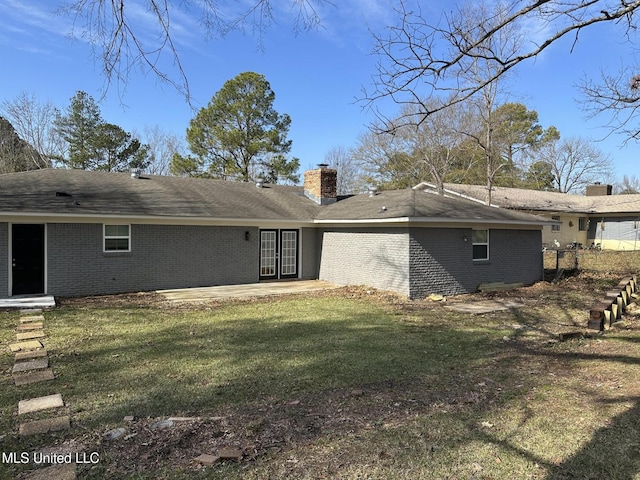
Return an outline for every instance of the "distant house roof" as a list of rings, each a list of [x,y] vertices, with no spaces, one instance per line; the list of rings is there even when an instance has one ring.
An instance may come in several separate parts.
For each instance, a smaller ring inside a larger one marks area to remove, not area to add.
[[[137,179],[131,178],[130,174],[56,169],[45,169],[33,171],[0,175],[0,215],[33,215],[129,217],[142,217],[158,219],[210,219],[235,221],[241,220],[308,223],[415,222],[484,223],[518,225],[545,225],[551,221],[541,217],[501,208],[490,207],[462,198],[448,198],[412,189],[384,191],[372,196],[365,194],[348,197],[330,205],[320,206],[304,196],[303,187],[265,184],[261,189],[252,183],[230,182],[221,180],[144,175]]]
[[[640,212],[640,194],[628,195],[607,195],[589,196],[515,188],[503,187],[493,187],[491,200],[494,205],[511,209],[536,212],[590,214],[615,214],[636,213]],[[445,189],[449,195],[460,195],[473,198],[482,201],[486,201],[488,189],[485,185],[474,185],[452,184],[446,183]],[[432,191],[436,186],[424,182],[414,188]]]

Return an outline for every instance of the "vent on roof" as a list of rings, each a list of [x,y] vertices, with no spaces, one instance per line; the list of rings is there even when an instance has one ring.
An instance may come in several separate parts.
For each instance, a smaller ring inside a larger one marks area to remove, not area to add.
[[[264,186],[264,179],[260,178],[258,178],[256,182],[256,187],[259,188],[263,188]]]
[[[139,179],[142,172],[141,169],[137,168],[133,168],[135,169],[131,169],[131,178],[134,179]]]
[[[372,197],[376,196],[378,192],[378,188],[375,186],[370,186],[369,189],[369,196]]]

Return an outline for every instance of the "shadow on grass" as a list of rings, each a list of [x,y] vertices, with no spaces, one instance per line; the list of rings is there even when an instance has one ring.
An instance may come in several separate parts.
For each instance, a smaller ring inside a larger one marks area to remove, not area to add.
[[[140,331],[128,330],[124,344],[120,342],[117,334],[103,333],[92,337],[75,339],[74,354],[56,360],[62,380],[73,382],[77,401],[82,403],[82,396],[99,397],[115,396],[114,401],[105,403],[85,420],[91,426],[116,422],[124,416],[217,415],[222,409],[260,402],[285,402],[327,390],[356,388],[362,385],[467,371],[473,365],[491,356],[493,338],[488,334],[469,335],[463,331],[404,325],[389,320],[389,315],[374,308],[357,305],[354,310],[366,310],[362,314],[352,310],[341,312],[339,306],[330,303],[305,313],[314,317],[306,319],[287,314],[258,312],[256,317],[202,318],[194,323],[176,319],[177,325],[164,318],[154,329]]]
[[[490,445],[546,472],[547,479],[592,478],[631,479],[640,472],[638,453],[640,419],[637,398],[631,396],[614,400],[602,397],[601,401],[634,403],[630,408],[615,416],[569,456],[556,463],[548,454],[502,432],[498,434],[477,425],[515,405],[521,417],[511,428],[514,436],[539,421],[540,411],[531,409],[529,399],[545,389],[548,370],[558,364],[569,379],[582,363],[591,361],[636,368],[640,360],[635,351],[610,353],[580,351],[578,343],[557,349],[542,342],[528,344],[524,331],[535,331],[543,339],[556,338],[552,326],[572,323],[571,313],[560,308],[552,322],[541,322],[533,312],[513,311],[485,319],[456,315],[435,307],[433,311],[415,307],[396,310],[361,300],[323,298],[226,306],[207,312],[164,312],[153,309],[92,310],[62,309],[51,314],[52,362],[58,375],[57,385],[73,412],[74,423],[99,434],[122,421],[122,417],[213,416],[250,412],[252,422],[245,426],[247,439],[262,448],[269,442],[286,451],[331,438],[340,438],[341,445],[353,438],[373,449],[373,458],[354,457],[350,460],[377,468],[381,479],[395,469],[383,465],[389,456],[420,466],[423,478],[431,478],[423,472],[436,471],[451,478],[475,478],[471,459],[454,468],[464,450],[477,443]],[[504,479],[511,465],[484,466],[486,475]],[[512,331],[511,341],[504,341],[504,324],[516,322],[528,328]],[[240,479],[249,472],[231,467],[219,474]],[[302,463],[290,478],[303,478],[310,466]],[[341,477],[341,470],[335,464],[325,475]],[[325,464],[340,462],[337,456],[323,457]],[[595,395],[571,384],[577,394]],[[432,470],[431,461],[441,462],[441,470]],[[352,389],[365,390],[362,395],[351,396]],[[345,451],[356,447],[346,443]]]
[[[591,440],[576,453],[560,464],[552,466],[546,480],[563,480],[579,478],[607,479],[612,480],[629,480],[636,479],[640,469],[640,406],[637,398],[633,398],[634,406],[614,418],[604,427],[596,431]]]

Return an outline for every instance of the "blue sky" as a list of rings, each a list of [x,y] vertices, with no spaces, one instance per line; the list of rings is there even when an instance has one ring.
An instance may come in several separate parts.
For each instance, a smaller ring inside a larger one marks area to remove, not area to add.
[[[289,137],[293,142],[292,155],[299,157],[303,170],[321,162],[332,147],[354,147],[375,116],[356,100],[362,96],[362,88],[370,86],[377,59],[372,53],[373,41],[370,31],[381,33],[386,26],[397,21],[391,0],[344,0],[321,8],[322,28],[294,34],[290,3],[278,0],[273,3],[288,6],[276,11],[277,22],[268,29],[260,41],[250,32],[235,32],[225,37],[205,40],[197,18],[182,14],[174,17],[175,38],[196,108],[203,107],[225,82],[243,71],[254,71],[265,75],[276,94],[276,110],[291,115],[292,121]],[[32,93],[42,101],[49,100],[63,110],[77,90],[84,90],[97,100],[102,97],[104,82],[100,63],[93,56],[90,46],[81,38],[71,39],[72,20],[55,12],[58,0],[3,0],[0,4],[0,56],[4,72],[0,77],[0,101],[13,99],[23,92]],[[575,86],[585,74],[597,75],[601,68],[616,71],[633,56],[632,50],[609,30],[599,28],[583,32],[573,54],[570,40],[554,45],[536,60],[522,66],[511,80],[511,99],[537,111],[543,128],[554,124],[565,137],[576,135],[601,139],[607,136],[603,118],[588,120],[577,101],[578,92]],[[166,131],[183,135],[194,112],[179,93],[158,81],[152,74],[137,69],[131,71],[126,85],[113,84],[99,104],[104,119],[128,130],[143,131],[143,127],[157,125]],[[613,181],[625,174],[640,176],[636,164],[640,146],[632,141],[623,146],[623,137],[611,136],[597,145],[614,161]],[[394,115],[399,109],[388,101],[376,106],[387,115]],[[132,8],[134,22],[144,27],[145,10]],[[176,75],[173,65],[167,60],[163,68],[170,74]],[[428,2],[430,11],[438,16],[438,2]]]

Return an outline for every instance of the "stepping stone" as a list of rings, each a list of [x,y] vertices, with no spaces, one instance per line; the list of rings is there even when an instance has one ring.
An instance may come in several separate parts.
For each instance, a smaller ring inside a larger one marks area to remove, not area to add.
[[[20,333],[16,334],[16,340],[21,341],[45,337],[45,333],[41,331],[34,331],[36,332],[32,332]]]
[[[25,341],[12,344],[11,343],[9,347],[12,352],[26,351],[30,350],[34,350],[43,348],[42,342],[35,340],[32,341]]]
[[[243,451],[235,449],[228,448],[224,448],[218,451],[218,456],[223,460],[236,460],[238,461],[242,459],[243,455]]]
[[[24,323],[18,326],[17,326],[16,330],[20,332],[27,331],[37,330],[41,330],[44,328],[42,322],[31,322],[29,323]]]
[[[13,375],[14,383],[17,386],[27,385],[30,384],[53,380],[55,377],[53,372],[51,368],[47,368],[49,369],[40,370],[22,374],[17,375]]]
[[[56,394],[27,400],[21,400],[18,405],[18,415],[49,409],[63,407],[64,403],[61,394]]]
[[[49,367],[48,358],[44,358],[42,359],[36,359],[28,361],[16,363],[12,369],[12,373],[19,373],[28,371],[45,369]]]
[[[19,436],[27,436],[63,430],[70,428],[70,416],[62,416],[49,419],[35,421],[22,424],[19,427]]]
[[[75,463],[69,464],[55,465],[37,470],[23,477],[24,480],[76,480],[76,467]]]
[[[20,323],[24,324],[25,323],[35,322],[40,321],[44,321],[44,316],[42,315],[36,315],[34,316],[24,316],[20,318]]]
[[[196,462],[204,466],[211,466],[220,461],[220,457],[215,455],[207,454],[202,454],[200,455],[194,459],[194,462]]]
[[[19,312],[22,316],[22,314],[26,315],[31,314],[41,314],[43,310],[40,308],[31,308],[27,309],[20,309]]]
[[[39,349],[41,350],[21,351],[16,353],[14,358],[15,362],[27,360],[38,358],[47,357],[48,353],[46,349]]]

